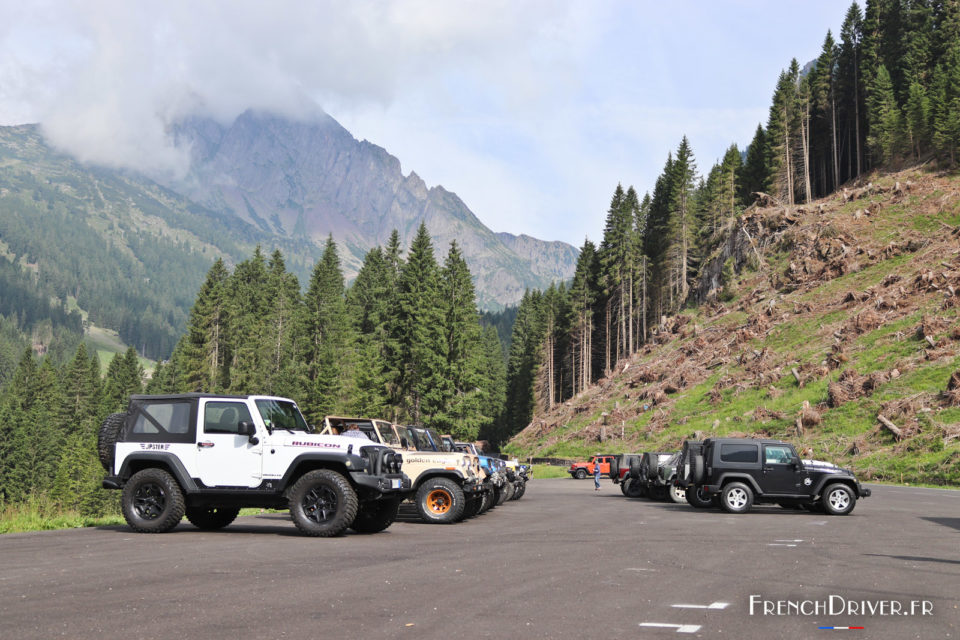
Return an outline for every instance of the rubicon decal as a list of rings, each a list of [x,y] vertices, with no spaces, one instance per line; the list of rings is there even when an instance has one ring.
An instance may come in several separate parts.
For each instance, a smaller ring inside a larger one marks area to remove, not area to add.
[[[333,443],[314,442],[306,441],[291,441],[291,446],[309,447],[324,448],[329,448],[338,449],[342,448],[341,445]]]

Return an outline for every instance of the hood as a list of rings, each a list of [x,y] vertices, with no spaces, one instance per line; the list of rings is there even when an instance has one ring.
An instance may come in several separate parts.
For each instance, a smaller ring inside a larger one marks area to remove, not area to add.
[[[808,468],[826,471],[839,471],[844,472],[846,470],[832,463],[818,460],[802,460],[803,465]]]
[[[271,437],[271,445],[277,445],[305,450],[329,451],[346,453],[351,447],[353,452],[358,455],[361,448],[371,446],[381,447],[382,445],[371,441],[358,438],[335,435],[324,435],[299,432],[275,431]]]

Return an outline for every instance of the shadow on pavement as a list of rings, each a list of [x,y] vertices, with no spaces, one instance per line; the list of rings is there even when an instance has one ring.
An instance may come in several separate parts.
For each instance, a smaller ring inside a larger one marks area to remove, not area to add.
[[[960,518],[929,517],[923,517],[922,519],[933,523],[952,528],[956,530],[960,531]]]
[[[865,556],[880,557],[884,557],[908,561],[925,562],[929,562],[960,565],[960,560],[915,556],[887,555],[889,554],[871,554],[864,554]]]

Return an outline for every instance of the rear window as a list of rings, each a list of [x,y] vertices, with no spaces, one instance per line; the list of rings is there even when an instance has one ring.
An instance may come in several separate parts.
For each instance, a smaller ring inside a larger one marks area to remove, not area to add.
[[[189,401],[164,401],[160,402],[137,402],[131,405],[131,410],[133,418],[127,437],[129,441],[162,442],[192,442],[195,438],[195,415],[193,411],[193,403]]]
[[[758,460],[758,447],[754,444],[721,444],[720,457],[721,462],[740,463],[756,463]]]

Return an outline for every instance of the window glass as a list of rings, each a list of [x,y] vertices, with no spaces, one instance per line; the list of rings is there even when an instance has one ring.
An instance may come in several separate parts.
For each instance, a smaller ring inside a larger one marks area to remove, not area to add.
[[[185,434],[189,431],[190,415],[190,404],[185,402],[173,402],[169,403],[152,403],[143,406],[142,411],[138,414],[131,433],[138,434],[158,434],[162,433],[175,434]]]
[[[391,425],[384,423],[376,423],[376,428],[381,437],[383,443],[395,446],[399,446],[400,442],[392,428]]]
[[[204,433],[238,433],[238,426],[241,421],[253,422],[247,404],[240,402],[218,402],[207,402],[204,411]]]
[[[789,447],[785,446],[765,446],[765,462],[769,464],[788,464],[792,461],[793,457],[792,453]]]
[[[756,463],[758,460],[758,449],[757,445],[751,444],[721,444],[720,458],[722,462],[741,463]]]
[[[254,401],[266,426],[272,430],[309,431],[307,425],[295,404],[289,401],[269,400],[262,399]]]

